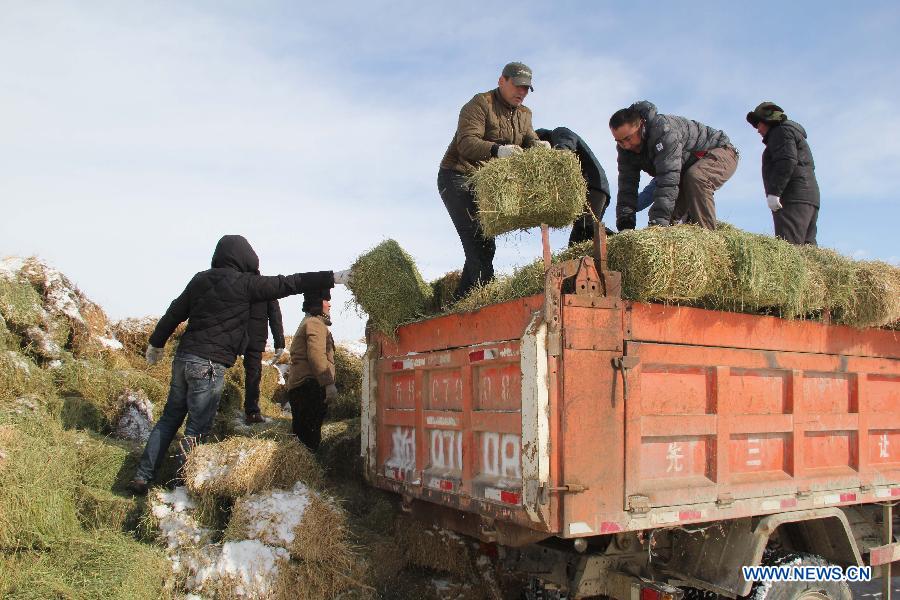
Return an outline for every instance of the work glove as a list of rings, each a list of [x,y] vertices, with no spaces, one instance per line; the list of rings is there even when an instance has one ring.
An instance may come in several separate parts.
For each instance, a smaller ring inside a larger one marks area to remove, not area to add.
[[[550,150],[552,147],[549,141],[539,140],[535,142],[534,147],[544,147]]]
[[[149,344],[145,353],[145,359],[149,365],[153,365],[157,363],[162,357],[164,353],[164,349],[155,347]]]
[[[783,208],[782,204],[780,202],[780,198],[777,196],[769,194],[766,198],[769,209],[773,212],[775,212]]]
[[[337,399],[338,395],[338,391],[335,384],[328,384],[325,389],[325,398],[326,402],[331,402]]]
[[[268,365],[274,365],[278,363],[280,359],[285,353],[285,348],[276,348],[274,354],[273,358],[269,361]]]
[[[348,270],[336,271],[334,273],[334,283],[347,286],[351,281],[352,277],[352,273],[351,269],[346,269]]]
[[[504,158],[512,156],[523,152],[522,148],[516,145],[503,145],[498,147],[497,154],[497,158]]]

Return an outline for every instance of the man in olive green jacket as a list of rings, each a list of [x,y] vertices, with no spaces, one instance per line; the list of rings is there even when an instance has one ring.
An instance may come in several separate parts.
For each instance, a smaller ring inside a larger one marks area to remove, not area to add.
[[[292,413],[292,429],[302,443],[314,451],[319,447],[321,440],[321,427],[327,412],[327,404],[337,398],[338,394],[335,382],[334,341],[328,328],[331,324],[330,317],[330,290],[325,289],[304,293],[303,310],[306,314],[294,335],[290,348],[291,364],[287,384],[289,401]]]
[[[493,259],[496,248],[493,238],[485,238],[475,218],[477,211],[474,194],[467,182],[468,176],[492,158],[510,156],[532,146],[550,144],[540,140],[533,129],[531,111],[521,103],[532,90],[532,70],[522,63],[512,62],[504,67],[496,89],[475,95],[460,111],[457,129],[441,162],[438,177],[438,190],[462,243],[465,259],[462,275],[454,296],[461,299],[474,285],[486,283],[493,278]]]

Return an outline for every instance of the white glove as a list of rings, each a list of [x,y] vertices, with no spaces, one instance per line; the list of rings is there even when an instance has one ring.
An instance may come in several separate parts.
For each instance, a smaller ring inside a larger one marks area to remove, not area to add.
[[[520,154],[524,151],[522,148],[516,145],[503,145],[498,147],[497,156],[499,158],[504,158],[512,156],[516,154]]]
[[[775,212],[783,208],[782,204],[780,202],[780,197],[773,195],[769,194],[766,198],[769,209],[773,212]]]
[[[145,353],[145,359],[149,365],[153,365],[157,363],[162,357],[164,353],[164,349],[155,347],[149,344]]]
[[[334,273],[334,284],[346,285],[345,286],[349,284],[352,278],[352,273],[351,269],[346,269],[348,270],[336,271]]]
[[[280,358],[285,354],[285,348],[276,348],[274,354],[273,358],[271,360],[268,364],[270,365],[274,365],[279,362]]]
[[[331,384],[325,387],[325,398],[326,402],[330,402],[334,400],[338,397],[338,392],[337,388],[335,384]]]
[[[552,147],[549,141],[539,140],[535,142],[534,147],[544,147],[550,150]]]

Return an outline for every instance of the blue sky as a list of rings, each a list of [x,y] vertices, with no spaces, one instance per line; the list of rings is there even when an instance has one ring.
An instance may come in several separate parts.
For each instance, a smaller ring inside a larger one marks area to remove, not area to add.
[[[518,59],[533,67],[535,92],[527,98],[537,127],[570,126],[587,140],[615,183],[615,150],[606,123],[611,112],[638,99],[652,99],[661,112],[685,115],[726,131],[743,154],[736,174],[716,196],[719,217],[751,231],[772,232],[760,178],[761,140],[743,116],[761,100],[774,100],[808,130],[822,192],[819,243],[858,257],[900,261],[893,216],[900,154],[900,70],[896,65],[900,11],[896,3],[784,3],[767,7],[734,3],[564,2],[353,3],[239,2],[35,2],[0,2],[0,255],[38,255],[68,274],[115,318],[161,314],[193,273],[206,267],[216,240],[224,233],[242,233],[253,243],[266,273],[343,268],[380,240],[391,236],[412,253],[428,279],[462,266],[462,250],[435,188],[437,166],[453,132],[460,107],[477,92],[493,88],[503,63]],[[538,233],[501,238],[496,263],[501,272],[540,254]],[[341,340],[361,336],[363,320],[343,307],[348,295],[341,289],[336,294],[335,335]],[[299,298],[282,302],[288,335],[301,318]],[[563,246],[567,231],[553,234],[554,246]]]

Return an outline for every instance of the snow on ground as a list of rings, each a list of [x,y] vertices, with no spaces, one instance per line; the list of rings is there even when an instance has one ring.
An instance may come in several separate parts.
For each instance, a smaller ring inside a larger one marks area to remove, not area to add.
[[[146,394],[142,391],[125,390],[118,400],[121,407],[120,415],[116,425],[115,436],[123,439],[144,442],[148,439],[153,425],[153,406]]]
[[[309,504],[311,492],[302,482],[297,482],[291,490],[273,490],[244,497],[239,501],[240,505],[239,509],[244,516],[241,533],[249,539],[258,540],[269,545],[287,548],[295,538],[294,529],[301,523],[306,508]]]
[[[166,544],[172,558],[172,553],[176,553],[183,548],[197,546],[208,540],[211,533],[209,529],[200,526],[193,514],[197,504],[189,497],[186,487],[177,487],[172,492],[158,491],[151,501],[152,505],[151,512],[157,521],[161,537]]]

